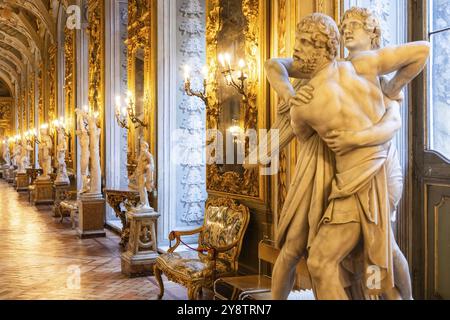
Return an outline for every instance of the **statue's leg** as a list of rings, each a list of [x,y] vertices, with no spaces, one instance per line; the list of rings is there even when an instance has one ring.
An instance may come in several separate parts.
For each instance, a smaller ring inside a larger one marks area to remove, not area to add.
[[[271,290],[273,300],[286,300],[294,285],[296,273],[296,267],[305,252],[308,235],[308,230],[307,217],[296,215],[293,219],[288,231],[285,242],[279,254],[273,269],[272,278],[272,285]]]
[[[360,223],[354,222],[343,224],[322,225],[311,247],[307,263],[309,271],[311,275],[316,293],[316,298],[322,300],[347,300],[348,298],[340,278],[340,265],[344,258],[348,256],[350,252],[354,249],[360,239],[361,229]]]
[[[393,256],[393,264],[394,278],[395,288],[387,292],[386,293],[386,298],[390,300],[397,300],[400,298],[404,300],[412,300],[412,290],[411,281],[408,262],[398,245],[391,229],[392,248]]]

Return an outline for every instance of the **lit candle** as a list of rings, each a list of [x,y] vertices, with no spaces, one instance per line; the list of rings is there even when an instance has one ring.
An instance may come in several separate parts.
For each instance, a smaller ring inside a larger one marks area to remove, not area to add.
[[[230,71],[231,69],[231,55],[229,53],[225,53],[225,60],[229,69]]]
[[[187,65],[185,65],[184,68],[184,75],[185,83],[189,82],[190,74],[190,70],[191,70],[189,66]]]
[[[122,114],[125,118],[127,114],[127,109],[124,107],[122,107]]]
[[[225,59],[223,54],[221,54],[223,53],[219,54],[218,58],[220,63],[222,66],[223,67],[225,67]]]
[[[87,113],[89,110],[88,106],[86,105],[84,105],[82,109],[83,109],[83,111]]]
[[[240,72],[240,77],[242,78],[244,74],[243,72],[244,66],[245,68],[245,63],[243,59],[240,59],[238,64]]]
[[[205,80],[208,78],[208,68],[206,65],[202,67],[202,74]]]

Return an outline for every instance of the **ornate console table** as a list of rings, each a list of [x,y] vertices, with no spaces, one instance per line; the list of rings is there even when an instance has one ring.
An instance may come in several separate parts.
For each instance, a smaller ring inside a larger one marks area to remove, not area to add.
[[[124,207],[126,201],[130,205],[136,206],[139,201],[139,194],[137,191],[125,190],[105,190],[106,198],[107,203],[110,205],[115,212],[116,216],[120,219],[122,223],[122,227],[121,240],[120,245],[125,247],[129,240],[130,228],[130,224],[126,216],[126,211],[122,210],[121,203]]]

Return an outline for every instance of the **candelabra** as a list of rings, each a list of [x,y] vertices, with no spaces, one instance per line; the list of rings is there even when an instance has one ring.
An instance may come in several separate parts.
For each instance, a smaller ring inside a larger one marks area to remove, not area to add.
[[[235,71],[231,66],[231,57],[229,53],[219,54],[219,61],[224,69],[222,72],[226,80],[228,86],[234,87],[238,92],[238,93],[242,95],[244,103],[248,103],[248,95],[245,89],[245,83],[248,77],[244,72],[245,64],[244,60],[240,59],[238,64],[239,70],[239,76],[236,81],[233,76],[233,74]]]
[[[116,108],[115,117],[117,122],[120,127],[128,130],[129,129],[128,122],[127,114],[127,110],[124,106],[122,109],[121,104],[121,98],[120,96],[116,96]]]
[[[148,124],[143,121],[137,116],[136,112],[136,108],[135,104],[133,100],[132,94],[129,90],[125,99],[126,107],[121,107],[121,97],[116,95],[116,108],[115,117],[117,122],[120,127],[125,129],[129,129],[128,120],[129,120],[135,125],[135,129],[142,127],[148,127]]]
[[[204,103],[207,107],[208,105],[208,97],[206,92],[208,71],[207,67],[205,65],[202,69],[202,72],[204,80],[203,81],[203,90],[201,91],[193,91],[191,87],[190,74],[190,69],[189,65],[184,67],[185,74],[184,89],[186,93],[188,96],[192,96],[200,98]]]

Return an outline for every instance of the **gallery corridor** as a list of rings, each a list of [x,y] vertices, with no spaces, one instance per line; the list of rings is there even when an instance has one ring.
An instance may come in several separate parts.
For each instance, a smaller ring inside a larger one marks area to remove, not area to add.
[[[106,238],[80,240],[72,229],[68,218],[61,224],[58,218],[53,218],[50,206],[42,206],[38,208],[28,205],[27,193],[18,193],[4,181],[0,182],[0,300],[9,299],[100,299],[104,300],[125,299],[155,299],[159,290],[154,277],[146,277],[130,279],[121,273],[119,237],[108,231]],[[186,290],[173,283],[166,283],[164,299],[186,299]]]

